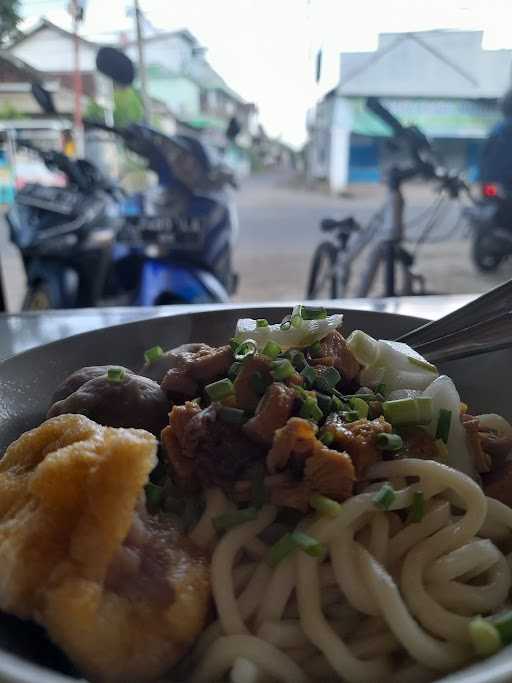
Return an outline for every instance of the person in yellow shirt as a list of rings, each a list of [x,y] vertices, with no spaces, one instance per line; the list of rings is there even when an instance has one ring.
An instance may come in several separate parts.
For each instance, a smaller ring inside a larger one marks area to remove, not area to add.
[[[76,155],[76,146],[73,135],[71,130],[64,130],[62,136],[62,145],[63,153],[70,158],[74,158]]]

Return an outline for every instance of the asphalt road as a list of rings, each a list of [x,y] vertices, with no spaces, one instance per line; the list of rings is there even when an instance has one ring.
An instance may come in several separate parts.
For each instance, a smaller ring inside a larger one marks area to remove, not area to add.
[[[240,275],[240,286],[235,298],[239,301],[298,299],[304,296],[311,255],[319,241],[325,238],[318,227],[320,219],[330,216],[338,218],[353,214],[364,225],[385,200],[385,188],[381,186],[354,186],[346,197],[334,197],[320,191],[305,188],[299,181],[285,174],[273,173],[254,176],[246,180],[238,195],[240,222],[240,235],[235,251],[235,263]],[[469,293],[483,291],[512,275],[512,268],[506,266],[497,273],[490,276],[483,276],[475,272],[469,256],[468,230],[463,220],[457,224],[461,206],[451,203],[447,213],[437,223],[427,243],[422,246],[417,255],[417,270],[426,276],[428,289],[440,293]],[[411,240],[417,239],[430,213],[429,209],[438,198],[431,187],[411,186],[405,190],[407,234]],[[358,280],[358,271],[364,263],[364,251],[353,270],[354,281]]]

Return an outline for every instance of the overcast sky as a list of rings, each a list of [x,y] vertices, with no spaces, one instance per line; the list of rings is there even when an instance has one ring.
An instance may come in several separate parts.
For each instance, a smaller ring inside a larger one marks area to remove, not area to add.
[[[512,0],[140,0],[141,7],[153,25],[161,29],[173,30],[186,27],[207,47],[209,60],[231,86],[247,99],[258,104],[262,122],[268,131],[295,145],[300,145],[305,139],[305,113],[317,98],[336,83],[339,69],[339,52],[375,50],[378,32],[406,31],[438,28],[481,29],[485,31],[484,46],[489,49],[512,47]],[[131,19],[125,15],[130,0],[89,0],[83,32],[98,39],[107,32],[129,27]],[[23,15],[31,20],[43,15],[63,26],[69,22],[66,7],[69,0],[22,0]],[[321,46],[323,50],[323,71],[321,84],[316,84],[314,78],[315,54]]]

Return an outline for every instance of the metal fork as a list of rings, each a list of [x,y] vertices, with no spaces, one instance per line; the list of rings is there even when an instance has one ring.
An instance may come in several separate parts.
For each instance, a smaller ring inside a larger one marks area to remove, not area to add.
[[[499,350],[512,346],[512,279],[511,279],[444,317],[421,326],[397,339],[405,342],[433,362],[439,362],[458,359]]]

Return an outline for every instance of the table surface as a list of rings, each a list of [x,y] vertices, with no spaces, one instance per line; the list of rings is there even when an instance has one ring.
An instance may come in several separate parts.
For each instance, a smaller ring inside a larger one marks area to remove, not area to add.
[[[174,315],[186,312],[227,308],[249,307],[253,305],[263,306],[265,302],[222,305],[183,305],[152,307],[120,307],[88,309],[61,310],[0,315],[0,361],[22,351],[76,334],[123,323],[155,317]],[[342,299],[319,303],[331,308],[349,308],[394,313],[421,317],[431,319],[437,319],[463,305],[478,295],[459,295],[391,298],[385,299]],[[288,305],[292,306],[297,302],[278,302],[284,306]]]

